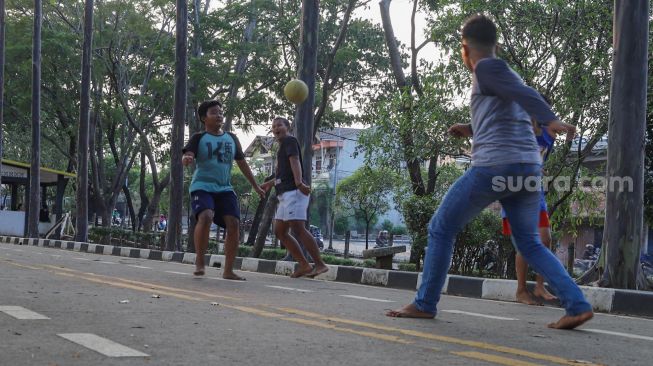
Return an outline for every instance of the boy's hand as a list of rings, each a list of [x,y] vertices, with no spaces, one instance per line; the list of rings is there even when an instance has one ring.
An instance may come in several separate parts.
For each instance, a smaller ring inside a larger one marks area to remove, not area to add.
[[[455,124],[448,129],[448,133],[455,137],[462,138],[472,137],[473,133],[472,132],[471,125],[469,124]]]
[[[256,185],[253,187],[257,194],[262,198],[265,196],[266,192],[262,187],[261,185]]]
[[[187,153],[183,155],[182,160],[182,165],[186,167],[192,163],[194,159],[194,154],[192,153]]]
[[[260,188],[265,192],[269,191],[274,185],[275,180],[273,179],[268,181],[267,181],[260,185]]]
[[[305,195],[307,196],[310,194],[311,190],[311,188],[304,183],[303,182],[299,184],[301,185],[296,186],[298,187],[296,188]]]
[[[566,141],[571,141],[575,136],[576,131],[576,127],[572,125],[562,122],[558,120],[551,121],[546,127],[547,131],[551,136],[555,137],[559,134],[566,133]]]

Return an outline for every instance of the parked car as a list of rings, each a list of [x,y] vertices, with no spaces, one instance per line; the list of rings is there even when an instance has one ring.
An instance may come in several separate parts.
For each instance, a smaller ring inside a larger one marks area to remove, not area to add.
[[[324,250],[324,246],[323,237],[320,228],[316,226],[310,224],[309,229],[310,233],[312,234],[316,241],[320,250]]]

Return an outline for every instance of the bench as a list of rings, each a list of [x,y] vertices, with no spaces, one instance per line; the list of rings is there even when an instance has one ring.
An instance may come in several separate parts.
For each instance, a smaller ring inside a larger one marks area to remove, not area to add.
[[[392,262],[394,254],[399,253],[406,252],[407,250],[405,245],[399,245],[401,246],[384,247],[365,250],[362,253],[364,259],[375,258],[376,262],[375,268],[382,269],[392,269]]]

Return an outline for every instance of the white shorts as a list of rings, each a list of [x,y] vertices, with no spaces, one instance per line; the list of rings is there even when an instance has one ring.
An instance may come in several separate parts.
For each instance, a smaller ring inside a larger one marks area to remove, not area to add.
[[[304,194],[296,188],[296,190],[288,191],[283,193],[277,197],[279,202],[274,219],[284,221],[298,220],[307,221],[307,211],[310,199],[310,197]]]

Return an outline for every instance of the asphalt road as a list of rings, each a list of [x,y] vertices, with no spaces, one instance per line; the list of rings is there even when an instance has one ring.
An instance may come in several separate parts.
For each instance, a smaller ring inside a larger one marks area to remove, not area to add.
[[[650,365],[653,358],[653,320],[600,314],[576,332],[547,329],[545,325],[563,315],[561,309],[449,296],[443,296],[436,320],[393,319],[383,316],[384,310],[398,307],[411,300],[415,293],[408,291],[244,272],[247,282],[219,280],[220,270],[210,268],[205,278],[193,278],[191,265],[83,253],[39,247],[0,244],[0,365],[387,365]]]

